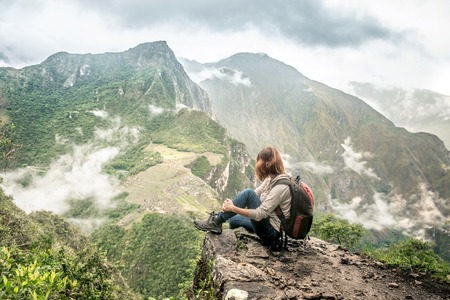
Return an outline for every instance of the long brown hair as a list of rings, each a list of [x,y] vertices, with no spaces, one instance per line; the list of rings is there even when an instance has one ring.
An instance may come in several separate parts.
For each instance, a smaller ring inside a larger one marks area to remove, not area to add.
[[[278,150],[274,148],[269,146],[264,148],[257,154],[255,170],[255,174],[259,180],[263,180],[270,175],[274,175],[276,176],[280,174],[285,173],[285,168],[280,154]]]

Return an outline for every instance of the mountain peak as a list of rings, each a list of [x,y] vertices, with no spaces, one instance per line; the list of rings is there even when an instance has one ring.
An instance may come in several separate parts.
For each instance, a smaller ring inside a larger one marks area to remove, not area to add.
[[[160,50],[167,51],[171,51],[166,41],[156,41],[154,42],[148,42],[142,43],[136,46],[129,49],[130,50],[149,51]]]
[[[175,55],[168,45],[166,41],[158,41],[154,42],[149,42],[140,44],[123,52],[110,52],[95,54],[73,54],[66,52],[58,52],[50,56],[43,62],[44,64],[61,63],[68,59],[73,59],[86,62],[95,57],[100,58],[110,58],[116,61],[113,65],[117,64],[117,59],[123,58],[127,64],[129,64],[140,67],[146,67],[160,64],[164,64],[170,67],[179,67],[179,65]]]
[[[247,60],[264,61],[277,61],[268,55],[265,53],[257,52],[259,53],[243,52],[239,52],[227,58],[220,60],[218,63],[222,62]]]
[[[172,67],[179,67],[179,64],[177,60],[175,55],[168,45],[166,41],[159,41],[155,42],[151,42],[143,43],[137,46],[126,51],[124,54],[136,62],[138,66],[146,66],[153,65],[161,63],[170,65]]]
[[[59,61],[65,57],[66,57],[71,54],[68,54],[70,53],[64,51],[60,51],[60,52],[55,53],[49,56],[43,63],[48,63],[55,62]]]
[[[213,65],[220,67],[227,67],[241,70],[246,72],[252,77],[256,76],[257,77],[264,73],[265,74],[270,77],[273,76],[276,78],[282,74],[291,78],[298,78],[298,76],[304,77],[298,70],[293,67],[282,62],[264,53],[257,53],[241,52],[219,61]]]

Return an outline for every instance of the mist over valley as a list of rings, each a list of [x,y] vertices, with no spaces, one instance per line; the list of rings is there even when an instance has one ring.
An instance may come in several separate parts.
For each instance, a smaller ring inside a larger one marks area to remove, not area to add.
[[[169,267],[180,271],[174,281],[181,284],[192,277],[192,264],[202,238],[191,225],[192,217],[205,217],[207,212],[220,209],[222,199],[234,197],[243,188],[257,186],[253,168],[256,154],[263,146],[272,145],[279,149],[290,175],[300,174],[315,192],[317,216],[333,213],[351,222],[361,223],[371,234],[370,240],[375,243],[390,243],[400,238],[411,237],[433,240],[430,230],[442,231],[448,236],[450,212],[450,155],[439,132],[445,133],[446,115],[433,127],[442,130],[416,133],[398,126],[403,117],[393,112],[400,119],[395,120],[360,99],[307,77],[294,68],[263,53],[240,53],[213,63],[202,63],[178,58],[165,41],[141,44],[126,51],[91,54],[56,53],[41,63],[19,69],[0,67],[0,116],[3,125],[14,124],[15,129],[9,133],[15,152],[2,161],[2,188],[17,206],[29,214],[38,211],[51,211],[73,224],[108,254],[108,260],[128,262],[120,270],[132,289],[148,296],[168,297],[178,290],[166,280],[149,281],[166,271],[163,261],[174,261],[175,251],[161,251],[177,236],[173,231],[160,229],[162,223],[181,228],[185,239],[181,244],[184,257]],[[424,99],[439,100],[430,92],[419,94]],[[425,130],[429,113],[417,126]],[[365,90],[355,83],[362,96]],[[448,97],[441,97],[444,108]],[[415,119],[410,115],[407,120],[412,124]],[[448,254],[448,246],[440,251]]]

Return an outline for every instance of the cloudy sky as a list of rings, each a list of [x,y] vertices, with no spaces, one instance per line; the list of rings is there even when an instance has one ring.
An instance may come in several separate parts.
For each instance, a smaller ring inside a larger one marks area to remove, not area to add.
[[[95,53],[124,51],[145,42],[165,40],[177,56],[204,62],[213,62],[240,52],[261,52],[292,66],[306,76],[347,92],[349,81],[361,81],[404,88],[425,88],[450,96],[450,40],[446,31],[450,26],[450,0],[379,0],[375,1],[355,0],[244,0],[96,0],[73,0],[69,1],[49,0],[0,0],[0,66],[11,66],[17,68],[39,63],[55,52],[64,51],[72,53]]]

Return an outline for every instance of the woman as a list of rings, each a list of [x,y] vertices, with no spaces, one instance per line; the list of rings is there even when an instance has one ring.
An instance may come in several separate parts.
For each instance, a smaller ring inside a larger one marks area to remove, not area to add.
[[[264,244],[270,246],[279,244],[280,236],[280,220],[274,211],[279,205],[285,217],[289,217],[290,213],[291,194],[288,185],[284,184],[275,185],[276,182],[282,179],[288,179],[280,153],[274,147],[266,147],[259,152],[256,159],[255,171],[257,178],[264,182],[256,189],[246,189],[233,199],[226,199],[223,204],[221,211],[216,216],[213,212],[207,221],[194,221],[195,226],[200,230],[207,231],[218,234],[222,233],[222,223],[228,220],[230,224],[230,228],[235,228],[241,226],[256,233],[262,240]]]

